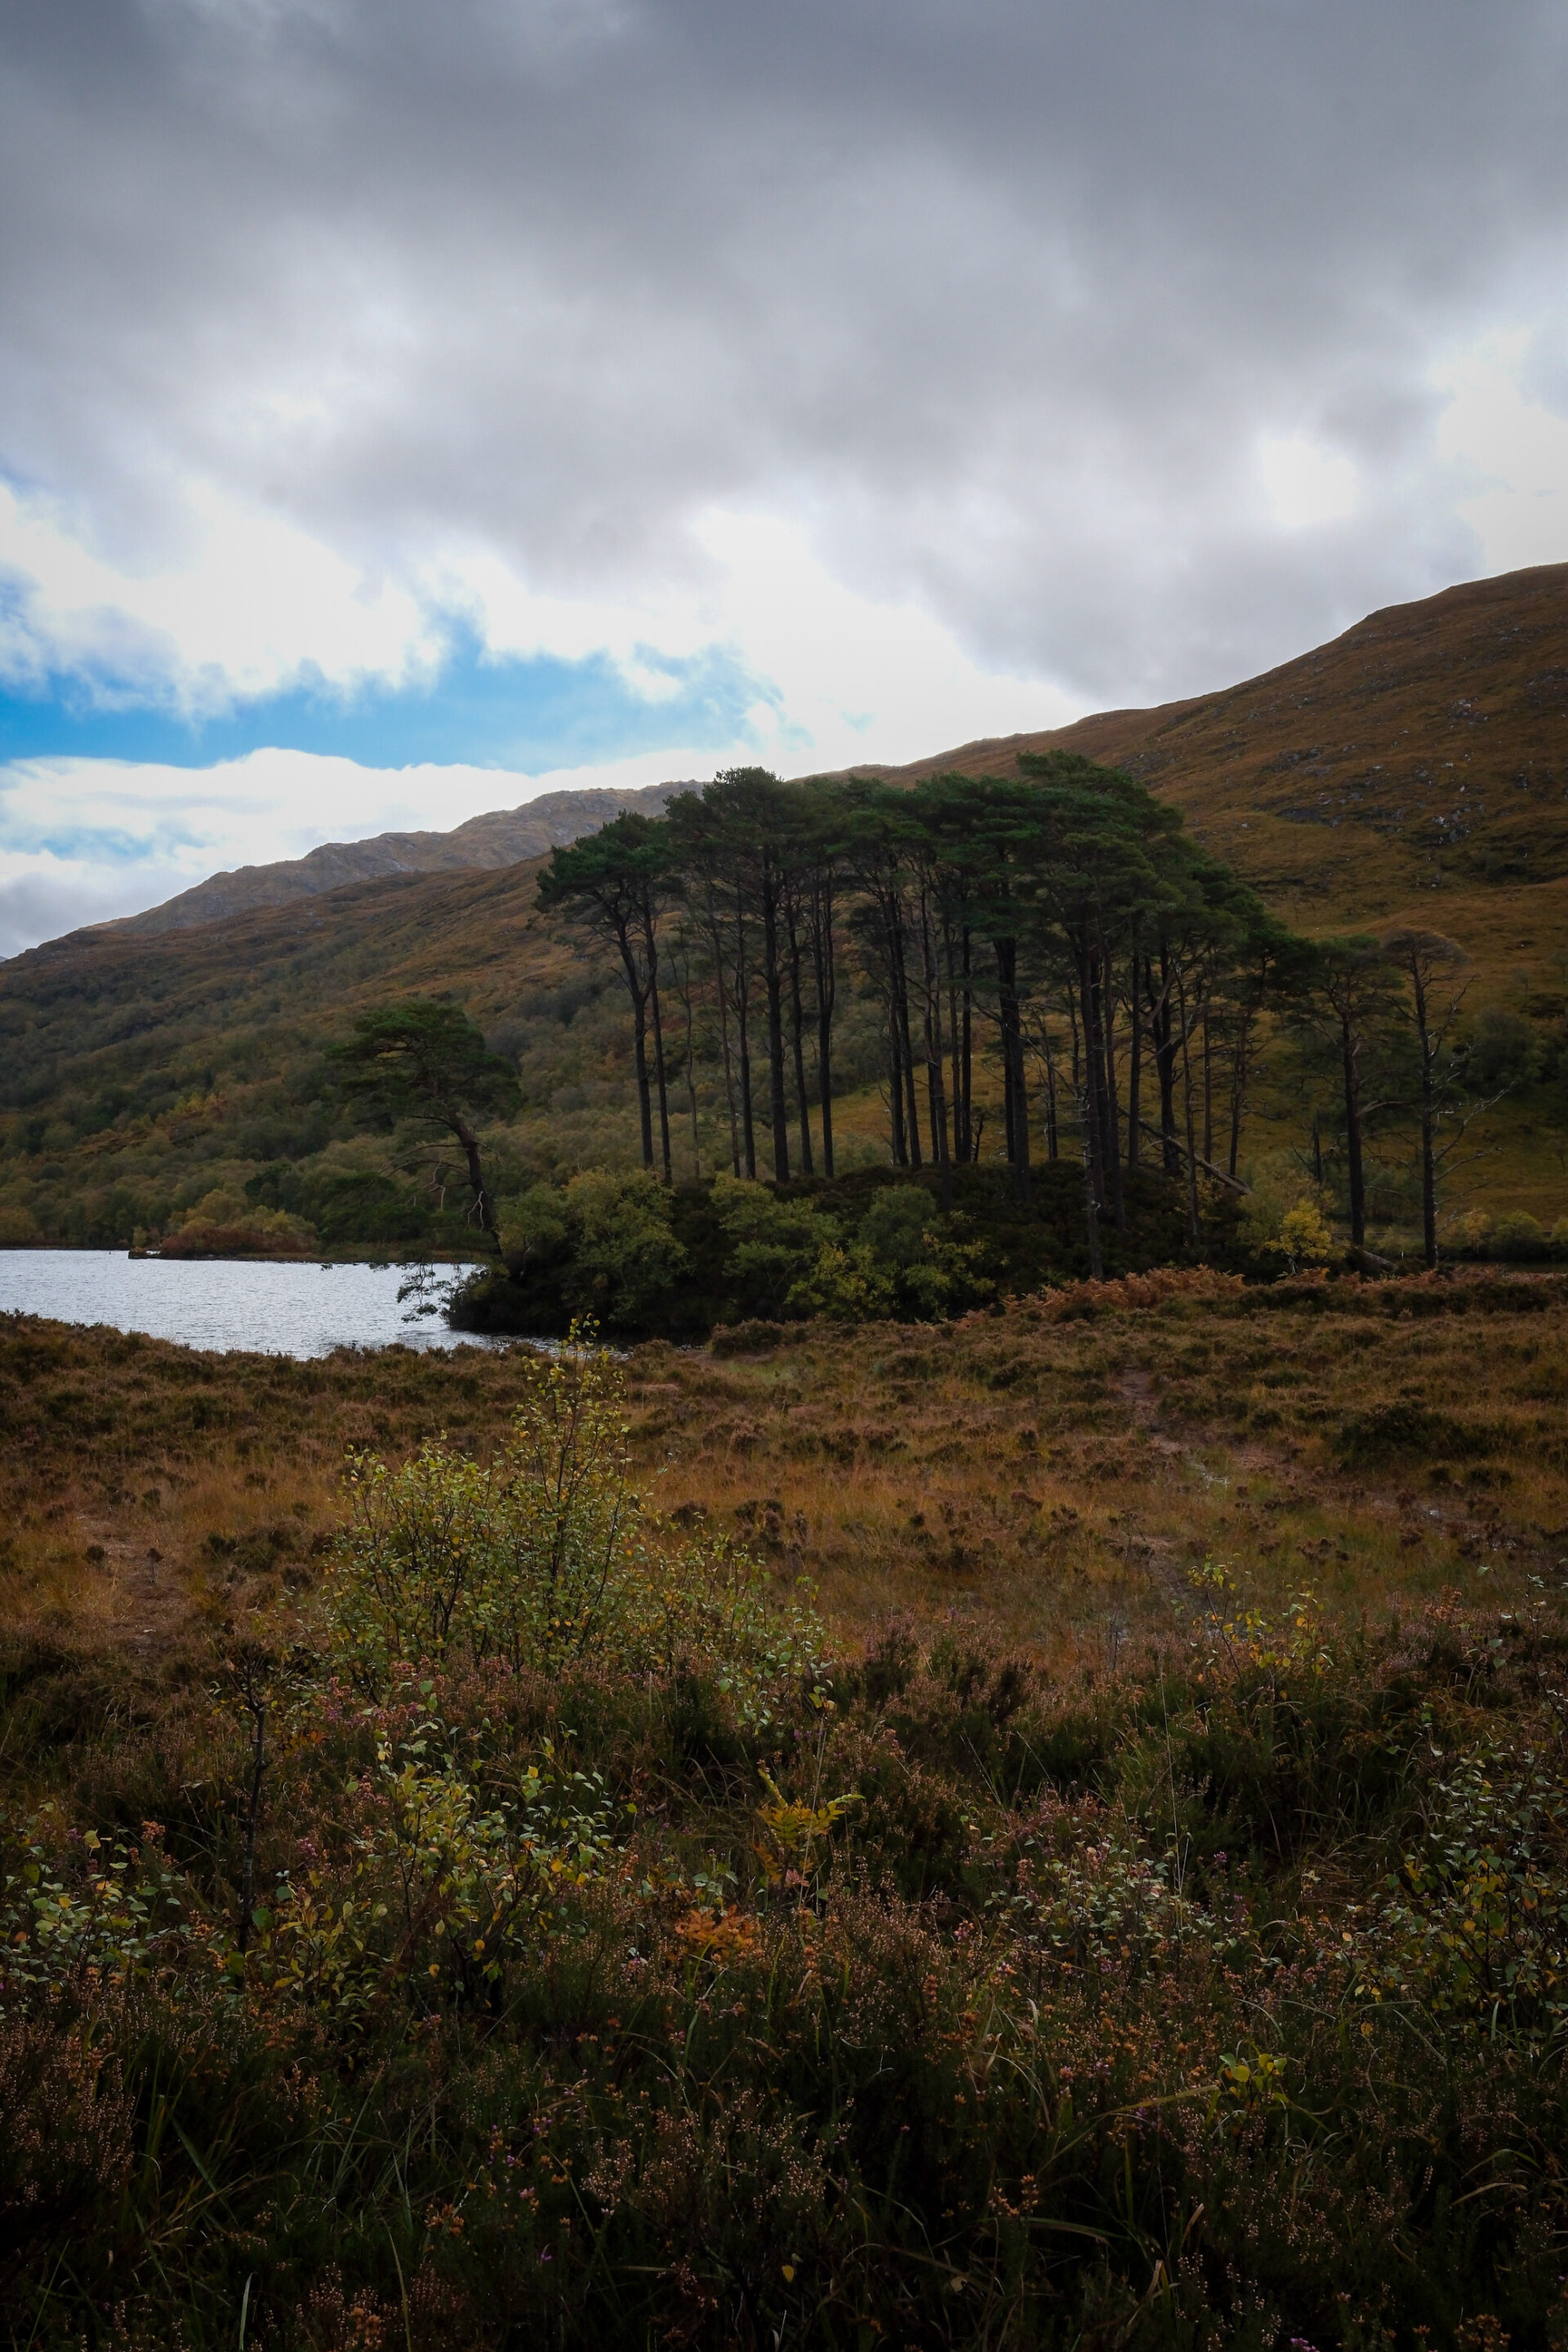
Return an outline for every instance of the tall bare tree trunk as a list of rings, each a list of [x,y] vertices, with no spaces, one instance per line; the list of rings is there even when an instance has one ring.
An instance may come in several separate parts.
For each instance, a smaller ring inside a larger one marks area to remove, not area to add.
[[[835,1171],[831,1092],[832,1022],[836,1000],[836,971],[833,937],[833,898],[831,876],[825,871],[813,879],[812,949],[816,992],[818,1079],[822,1128],[824,1173],[831,1181]]]
[[[500,1236],[492,1202],[483,1178],[478,1137],[460,1116],[454,1120],[453,1132],[465,1155],[468,1169],[473,1214],[499,1256],[501,1253]]]
[[[1134,927],[1131,982],[1131,1037],[1129,1072],[1127,1166],[1130,1171],[1139,1166],[1140,1155],[1142,1058],[1142,1002],[1140,982],[1141,958],[1137,941],[1136,923]]]
[[[922,1160],[909,1002],[909,986],[902,919],[897,891],[889,887],[889,933],[896,1024],[905,1085],[907,1129],[910,1166],[920,1169]]]
[[[719,1000],[721,1053],[733,1173],[738,1179],[741,1172],[741,1152],[730,1030],[728,994],[725,982],[725,959],[722,951],[716,916],[710,899],[706,911],[710,942],[713,961]]]
[[[1174,1178],[1182,1173],[1182,1160],[1178,1145],[1174,1106],[1176,1043],[1173,999],[1173,977],[1167,948],[1162,946],[1160,959],[1160,990],[1157,997],[1152,996],[1153,978],[1152,967],[1148,967],[1152,1001],[1152,1034],[1153,1037],[1161,1101],[1161,1129],[1165,1175]]]
[[[780,1183],[788,1181],[790,1171],[783,1028],[782,989],[778,932],[778,896],[776,879],[771,869],[771,855],[764,850],[762,898],[763,934],[763,973],[767,1016],[770,1091],[770,1117],[774,1181]]]
[[[651,1099],[647,1055],[647,984],[639,971],[629,929],[623,924],[616,932],[625,976],[632,1005],[634,1024],[634,1062],[639,1112],[643,1166],[650,1171],[654,1164]]]
[[[1030,1178],[1026,1091],[1023,1065],[1022,1028],[1016,976],[1016,941],[1011,939],[998,939],[993,942],[997,969],[1000,1024],[1003,1051],[1005,1099],[1008,1108],[1009,1143],[1016,1196],[1025,1202],[1030,1198]]]
[[[1119,1234],[1126,1231],[1126,1213],[1121,1166],[1119,1104],[1116,1083],[1114,1040],[1114,1005],[1109,950],[1101,929],[1099,952],[1100,1002],[1103,1031],[1104,1080],[1106,1108],[1105,1165],[1109,1173],[1112,1214]]]
[[[891,981],[889,976],[888,1002],[889,1066],[889,1091],[892,1159],[895,1166],[905,1167],[910,1165],[905,1122],[903,1073],[897,1009]]]
[[[963,1024],[962,1052],[962,1087],[963,1120],[966,1157],[977,1161],[979,1157],[979,1139],[973,1117],[973,998],[972,939],[971,929],[966,922],[962,932]]]
[[[694,1182],[700,1182],[700,1163],[699,1108],[694,1073],[694,1023],[689,966],[689,961],[687,984],[683,999],[685,1020],[685,1067],[689,1112]]]
[[[928,1105],[933,1150],[940,1168],[942,1202],[945,1212],[952,1206],[952,1178],[942,1068],[942,1002],[939,967],[927,893],[922,887],[920,897],[924,1043],[928,1085]]]
[[[1047,1159],[1052,1164],[1059,1159],[1059,1137],[1058,1092],[1054,1042],[1049,1019],[1046,1016],[1042,1021],[1042,1040],[1047,1085]]]
[[[1079,989],[1083,1033],[1081,1088],[1089,1115],[1089,1139],[1090,1174],[1098,1206],[1103,1209],[1108,1199],[1103,1161],[1104,1131],[1100,1099],[1103,1076],[1095,1017],[1092,950],[1086,935],[1080,935],[1079,945]]]
[[[659,996],[658,982],[658,955],[651,911],[645,904],[643,924],[647,956],[647,983],[653,1031],[655,1068],[659,1115],[663,1173],[663,1180],[668,1185],[673,1181],[666,1074]]]
[[[813,1148],[804,1051],[804,1020],[801,979],[801,950],[794,903],[786,906],[786,934],[789,956],[793,1059],[801,1142],[801,1173],[807,1178],[814,1177]]]
[[[1184,973],[1178,963],[1177,981],[1180,1018],[1188,1185],[1189,1225],[1191,1242],[1196,1250],[1201,1242],[1194,1099],[1189,1045],[1192,1024],[1188,1021],[1184,984]]]
[[[755,1181],[757,1170],[749,1032],[749,1006],[751,974],[746,961],[743,917],[737,906],[735,985],[735,997],[744,1173],[749,1180]]]
[[[1360,1043],[1350,1013],[1341,1015],[1342,1057],[1346,1117],[1347,1167],[1352,1244],[1359,1249],[1364,1247],[1366,1212],[1359,1062]]]
[[[1103,1265],[1099,1222],[1099,1210],[1090,1149],[1091,1108],[1086,1090],[1080,1087],[1077,1096],[1080,1125],[1086,1226],[1091,1279],[1097,1282],[1103,1278]]]
[[[1230,1118],[1227,1170],[1232,1178],[1237,1176],[1240,1140],[1249,1067],[1251,1039],[1256,1015],[1252,1009],[1244,1006],[1237,1021],[1232,1063]]]

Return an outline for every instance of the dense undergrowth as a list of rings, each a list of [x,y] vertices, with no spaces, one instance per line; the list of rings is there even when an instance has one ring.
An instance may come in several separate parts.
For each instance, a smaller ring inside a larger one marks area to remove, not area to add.
[[[951,1171],[952,1208],[942,1208],[941,1176],[868,1167],[831,1181],[801,1181],[777,1187],[736,1181],[725,1172],[703,1184],[667,1189],[645,1174],[591,1171],[562,1188],[540,1184],[510,1206],[507,1268],[479,1271],[458,1294],[450,1317],[457,1328],[478,1332],[560,1334],[583,1315],[614,1333],[691,1339],[746,1320],[942,1321],[1003,1296],[1023,1294],[1089,1276],[1091,1256],[1081,1166],[1058,1160],[1032,1171],[1027,1198],[1019,1198],[1008,1167],[967,1165]],[[1205,1186],[1197,1243],[1191,1242],[1186,1188],[1150,1170],[1128,1176],[1124,1230],[1096,1219],[1102,1266],[1112,1276],[1197,1255],[1242,1265],[1252,1262],[1238,1232],[1235,1202]]]
[[[1249,1559],[1194,1566],[1137,1639],[1055,1673],[958,1623],[831,1640],[801,1594],[693,1512],[660,1518],[631,1491],[616,1370],[593,1355],[510,1374],[518,1417],[500,1444],[359,1458],[321,1580],[215,1625],[209,1657],[180,1650],[132,1738],[91,1662],[13,1638],[4,1689],[5,1940],[0,2024],[0,2306],[15,2345],[1011,2345],[1550,2346],[1563,2339],[1568,1674],[1556,1598],[1533,1573],[1489,1606],[1484,1583],[1367,1617],[1279,1587]]]

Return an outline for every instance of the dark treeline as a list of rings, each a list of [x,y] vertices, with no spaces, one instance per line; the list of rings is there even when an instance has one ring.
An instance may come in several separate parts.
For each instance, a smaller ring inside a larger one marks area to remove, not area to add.
[[[1326,1178],[1325,1117],[1354,1249],[1365,1249],[1373,1141],[1409,1136],[1426,1263],[1436,1265],[1439,1200],[1473,1118],[1533,1067],[1528,1037],[1512,1074],[1489,1068],[1488,1023],[1507,1024],[1495,1007],[1462,1021],[1468,980],[1462,951],[1440,932],[1407,928],[1310,941],[1291,932],[1234,873],[1185,834],[1181,816],[1124,772],[1059,753],[1020,756],[1016,779],[939,774],[907,791],[866,777],[784,783],[762,768],[733,769],[671,803],[662,821],[631,814],[552,856],[540,898],[613,941],[631,1004],[644,1165],[672,1178],[671,1094],[682,1094],[699,1170],[698,1071],[719,1083],[734,1174],[775,1179],[835,1175],[834,1108],[839,1009],[853,1002],[854,1086],[865,1082],[865,998],[878,1004],[889,1148],[895,1166],[937,1171],[946,1205],[953,1164],[994,1154],[1006,1160],[1019,1201],[1029,1200],[1031,1154],[1081,1160],[1091,1264],[1102,1220],[1127,1231],[1127,1171],[1150,1166],[1184,1188],[1189,1239],[1200,1234],[1200,1178],[1238,1190],[1243,1125],[1265,1035],[1289,1040],[1310,1137],[1296,1156],[1321,1192]]]
[[[673,801],[662,821],[629,814],[554,856],[541,882],[542,903],[574,914],[613,943],[630,1003],[644,1164],[671,1176],[671,1093],[682,1087],[695,1119],[695,1061],[710,1055],[721,1073],[733,1172],[755,1178],[763,1142],[773,1180],[834,1174],[835,1016],[847,982],[876,992],[883,1027],[889,1150],[896,1165],[940,1170],[945,1192],[953,1162],[977,1159],[988,1118],[1021,1200],[1028,1197],[1032,1150],[1081,1153],[1088,1210],[1125,1227],[1124,1171],[1150,1160],[1186,1183],[1195,1233],[1200,1171],[1234,1181],[1261,1006],[1296,944],[1247,888],[1184,834],[1180,815],[1124,773],[1059,754],[1021,758],[1018,780],[939,775],[907,792],[865,779],[785,783],[762,769],[736,769]]]

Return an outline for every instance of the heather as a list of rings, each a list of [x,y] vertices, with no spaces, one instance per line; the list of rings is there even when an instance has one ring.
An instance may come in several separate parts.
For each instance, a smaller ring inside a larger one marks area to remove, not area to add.
[[[1000,2344],[1549,2345],[1562,2330],[1563,1948],[1568,1924],[1563,1772],[1564,1304],[1552,1279],[1243,1284],[1203,1271],[1102,1283],[888,1336],[755,1322],[710,1351],[270,1362],[16,1324],[0,1348],[7,1486],[2,2300],[16,2345]]]

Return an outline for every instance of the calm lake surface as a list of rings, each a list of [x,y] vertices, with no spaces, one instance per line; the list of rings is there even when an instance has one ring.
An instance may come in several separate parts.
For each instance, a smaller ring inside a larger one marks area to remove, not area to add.
[[[409,1318],[411,1302],[400,1306],[397,1295],[405,1269],[360,1264],[331,1265],[306,1262],[130,1259],[123,1251],[26,1249],[0,1251],[0,1312],[21,1312],[78,1324],[104,1324],[210,1351],[249,1350],[307,1358],[326,1354],[338,1345],[374,1348],[396,1342],[423,1349],[495,1343],[449,1330],[440,1318]]]

